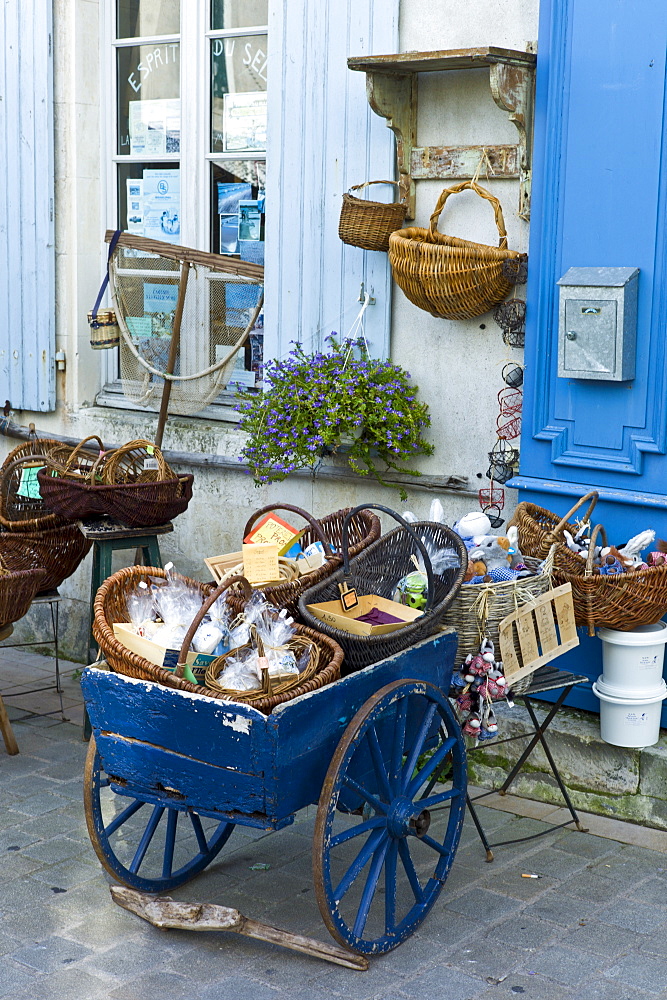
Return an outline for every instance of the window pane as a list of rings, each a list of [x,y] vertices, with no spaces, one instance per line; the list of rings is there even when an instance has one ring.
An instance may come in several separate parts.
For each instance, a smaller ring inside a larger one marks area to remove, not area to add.
[[[211,152],[255,152],[266,149],[266,69],[267,35],[253,35],[211,40]]]
[[[130,46],[117,49],[118,91],[117,100],[118,134],[117,152],[121,154],[160,155],[180,152],[180,50],[177,42],[149,46]]]
[[[268,0],[212,0],[211,13],[211,29],[231,29],[239,27],[262,26],[268,24]]]
[[[242,260],[264,264],[264,215],[265,161],[227,161],[223,164],[211,164],[211,252],[238,255]]]
[[[180,208],[180,173],[178,165],[159,163],[125,163],[118,164],[118,204],[119,208],[118,225],[121,229],[149,238],[180,245],[181,241]]]
[[[180,0],[117,0],[117,38],[146,37],[169,34],[178,34],[180,30]]]

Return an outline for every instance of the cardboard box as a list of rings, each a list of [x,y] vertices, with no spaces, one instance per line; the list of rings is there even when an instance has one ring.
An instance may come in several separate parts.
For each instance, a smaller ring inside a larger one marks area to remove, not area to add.
[[[371,636],[391,633],[411,623],[422,616],[423,612],[375,595],[364,595],[358,597],[359,604],[349,612],[343,612],[340,599],[307,606],[308,610],[321,621],[333,627],[353,634]],[[378,625],[357,621],[358,617],[367,613],[376,608],[403,620],[399,622]]]
[[[132,624],[128,623],[114,623],[113,628],[114,636],[126,647],[150,662],[173,672],[177,664],[180,650],[167,649],[147,637],[137,635]],[[190,650],[186,658],[186,665],[190,668],[195,679],[198,683],[203,684],[207,666],[218,657],[214,655],[200,653]]]

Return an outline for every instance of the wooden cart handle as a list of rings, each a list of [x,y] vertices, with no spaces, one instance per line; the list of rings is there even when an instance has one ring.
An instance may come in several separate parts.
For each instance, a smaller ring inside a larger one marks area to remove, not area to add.
[[[181,648],[177,665],[175,669],[175,676],[182,677],[192,639],[207,612],[221,594],[233,584],[241,583],[244,591],[244,595],[247,601],[252,596],[252,589],[246,578],[240,575],[235,575],[217,586],[204,602],[194,618],[186,634]]]
[[[469,180],[443,190],[437,202],[434,210],[430,218],[430,232],[432,240],[436,232],[440,215],[448,198],[453,194],[459,193],[464,190],[469,189],[490,202],[494,210],[496,224],[499,236],[499,249],[506,250],[508,246],[507,236],[502,209],[499,201],[487,190],[472,180]]]
[[[255,512],[248,521],[243,532],[243,538],[245,539],[251,530],[255,522],[264,514],[279,510],[289,511],[298,514],[309,523],[319,541],[321,541],[324,549],[325,556],[329,559],[335,557],[321,525],[314,517],[300,507],[284,503],[274,505],[268,505]]]
[[[378,510],[390,515],[409,533],[423,558],[427,580],[427,598],[424,613],[429,611],[433,603],[435,592],[434,579],[431,560],[424,545],[408,522],[400,515],[392,509],[380,504],[362,504],[352,509],[345,518],[342,529],[342,546],[344,578],[349,582],[351,578],[348,543],[349,525],[353,516],[360,511],[369,509]]]

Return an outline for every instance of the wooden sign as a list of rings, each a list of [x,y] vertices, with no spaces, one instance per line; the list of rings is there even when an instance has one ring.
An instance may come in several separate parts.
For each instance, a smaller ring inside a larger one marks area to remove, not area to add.
[[[567,583],[546,593],[523,605],[500,623],[499,632],[500,657],[503,663],[508,688],[522,678],[579,644],[575,620],[571,584]]]

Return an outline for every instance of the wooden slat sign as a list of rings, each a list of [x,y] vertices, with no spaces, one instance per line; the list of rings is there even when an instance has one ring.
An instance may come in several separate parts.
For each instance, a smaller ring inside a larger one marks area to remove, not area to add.
[[[579,644],[575,621],[571,589],[571,584],[567,583],[540,596],[506,617],[499,625],[499,637],[500,653],[509,687],[547,663]]]

